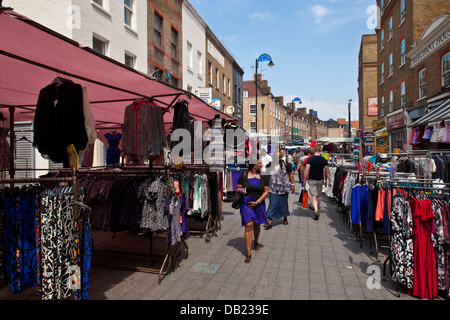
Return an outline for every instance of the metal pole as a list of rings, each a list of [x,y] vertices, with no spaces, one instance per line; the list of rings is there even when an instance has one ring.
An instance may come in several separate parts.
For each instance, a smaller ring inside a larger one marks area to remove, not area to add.
[[[255,76],[255,95],[256,113],[256,133],[258,133],[258,84],[257,80],[258,76],[258,59],[256,59],[255,70],[256,71]]]
[[[10,179],[14,179],[15,175],[14,160],[14,152],[16,147],[15,130],[14,126],[15,118],[15,106],[9,106],[10,122],[10,173]]]
[[[349,122],[348,133],[348,137],[351,138],[351,100],[349,100],[348,106]]]
[[[292,140],[292,145],[294,145],[294,124],[293,126],[294,119],[295,103],[296,102],[292,101],[292,120],[291,124],[292,134],[291,136]]]

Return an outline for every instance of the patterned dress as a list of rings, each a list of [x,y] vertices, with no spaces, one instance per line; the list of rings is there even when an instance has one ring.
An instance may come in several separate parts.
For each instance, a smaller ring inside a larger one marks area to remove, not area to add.
[[[414,259],[413,236],[413,219],[410,207],[408,201],[401,196],[398,195],[394,197],[393,204],[393,211],[391,217],[392,228],[391,231],[391,258],[393,273],[391,278],[409,289],[413,289],[414,271]]]

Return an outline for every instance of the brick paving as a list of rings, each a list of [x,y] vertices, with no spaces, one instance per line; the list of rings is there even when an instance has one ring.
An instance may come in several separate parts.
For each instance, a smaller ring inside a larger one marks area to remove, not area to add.
[[[245,246],[239,212],[231,208],[231,203],[223,202],[223,218],[220,231],[207,243],[204,236],[193,235],[186,241],[190,252],[187,258],[182,253],[176,270],[163,275],[162,282],[158,286],[158,274],[106,268],[94,266],[91,273],[90,292],[90,300],[310,300],[417,300],[406,294],[402,288],[398,288],[399,297],[396,296],[396,289],[388,274],[387,279],[381,279],[380,288],[370,289],[368,285],[369,276],[368,267],[376,268],[383,277],[383,266],[388,250],[386,241],[380,241],[380,246],[378,260],[369,247],[369,236],[364,238],[362,249],[359,242],[340,214],[336,212],[336,204],[323,197],[320,221],[313,220],[313,210],[303,209],[297,201],[298,193],[289,196],[291,214],[288,225],[284,225],[279,221],[275,221],[271,230],[261,230],[260,242],[262,246],[261,251],[252,253],[253,258],[250,264],[244,264]],[[149,236],[127,232],[119,233],[113,238],[112,233],[96,232],[94,236],[94,250],[103,249],[147,253],[149,249]],[[136,256],[121,254],[112,255],[107,253],[93,251],[93,264],[103,263],[130,264],[143,267],[151,267],[148,255]],[[0,291],[0,300],[40,299],[30,289],[19,295],[14,295],[7,288]],[[164,254],[165,239],[157,238],[155,242],[155,254]]]

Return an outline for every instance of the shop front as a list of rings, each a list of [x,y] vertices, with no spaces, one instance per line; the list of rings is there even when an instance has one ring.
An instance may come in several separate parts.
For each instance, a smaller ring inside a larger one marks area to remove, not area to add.
[[[386,123],[386,118],[382,118],[372,123],[372,128],[374,133],[375,143],[376,152],[379,153],[384,153],[388,152],[389,148],[389,134],[387,130]]]
[[[405,142],[404,117],[403,111],[402,109],[393,114],[387,116],[387,129],[389,133],[390,147],[390,153],[399,153],[405,149]]]

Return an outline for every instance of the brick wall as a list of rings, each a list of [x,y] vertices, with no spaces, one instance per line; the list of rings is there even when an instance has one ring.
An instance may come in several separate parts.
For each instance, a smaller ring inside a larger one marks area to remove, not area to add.
[[[385,96],[385,105],[384,116],[389,112],[389,93],[392,89],[394,100],[392,111],[401,108],[401,84],[404,80],[406,84],[406,92],[405,97],[406,107],[410,107],[414,105],[417,94],[416,81],[416,76],[414,72],[410,67],[411,63],[410,59],[406,57],[406,61],[402,66],[401,61],[401,40],[405,39],[406,54],[415,43],[419,40],[427,26],[436,18],[442,14],[450,12],[450,1],[446,0],[406,0],[406,10],[405,19],[402,23],[400,8],[401,0],[394,0],[390,2],[385,1],[385,10],[380,22],[381,29],[377,31],[377,36],[379,49],[378,58],[378,81],[379,85],[378,94],[379,105],[381,105],[381,97]],[[389,77],[389,55],[391,52],[393,56],[393,74]],[[381,83],[381,65],[383,61],[385,65],[385,80]],[[391,39],[389,36],[389,22],[391,16],[393,23],[393,35]],[[384,30],[384,49],[382,49],[381,42],[381,30]],[[380,0],[376,3],[380,6]],[[383,115],[379,111],[379,116]]]
[[[182,0],[147,0],[148,24],[148,70],[150,75],[158,69],[164,72],[155,75],[164,82],[177,86],[178,88],[182,88],[182,45],[183,41],[182,32]],[[155,44],[155,14],[159,15],[163,21],[161,31],[161,46]],[[172,29],[178,33],[176,44],[176,51],[174,56],[172,53]],[[166,75],[170,70],[172,73],[171,79],[166,79]]]

